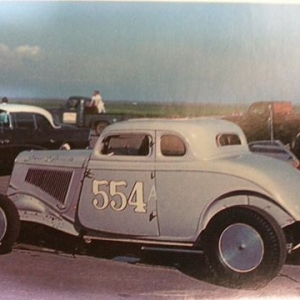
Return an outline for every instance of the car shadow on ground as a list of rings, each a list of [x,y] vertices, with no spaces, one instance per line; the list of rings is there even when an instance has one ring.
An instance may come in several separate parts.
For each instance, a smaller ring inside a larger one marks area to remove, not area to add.
[[[290,254],[289,253],[286,260],[286,264],[291,265],[300,265],[300,249],[298,249],[296,250]]]
[[[22,223],[20,235],[15,246],[18,249],[26,249],[36,251],[45,251],[58,254],[85,255],[92,256],[97,258],[106,259],[132,264],[139,264],[153,266],[157,266],[176,269],[188,276],[195,279],[212,284],[217,284],[222,286],[231,287],[227,282],[221,283],[216,281],[212,272],[207,265],[204,254],[166,252],[154,251],[144,251],[136,244],[96,241],[89,243],[84,242],[82,239],[67,234],[41,225],[26,222]],[[287,256],[286,264],[293,265],[300,265],[300,249]],[[257,288],[248,288],[252,290]]]
[[[116,261],[120,261],[131,264],[139,264],[177,269],[186,275],[204,281],[210,281],[205,266],[204,255],[194,254],[153,251],[144,251],[136,244],[96,241],[90,243],[86,243],[81,239],[53,229],[48,227],[37,224],[27,222],[22,224],[20,234],[14,248],[19,249],[26,249],[36,251],[45,251],[58,254],[63,253],[67,253],[73,255],[86,255],[104,259],[108,259]],[[194,269],[197,265],[197,271]]]

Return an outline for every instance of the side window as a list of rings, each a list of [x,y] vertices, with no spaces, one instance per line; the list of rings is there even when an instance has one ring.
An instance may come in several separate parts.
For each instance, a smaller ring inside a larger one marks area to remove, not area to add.
[[[10,127],[9,120],[9,115],[5,112],[1,112],[0,115],[0,126],[6,128]]]
[[[75,109],[77,108],[79,104],[79,100],[75,98],[69,98],[67,101],[66,105],[67,109]]]
[[[220,147],[232,145],[241,145],[241,141],[238,135],[234,134],[221,134],[216,137],[217,146]]]
[[[254,103],[256,104],[252,104],[249,108],[249,114],[251,114],[253,116],[261,116],[266,115],[266,117],[269,113],[268,109],[269,109],[267,105],[264,105],[260,103]]]
[[[35,128],[34,115],[31,113],[18,113],[14,114],[14,122],[15,122],[14,126],[17,128],[21,129],[25,129],[34,130]]]
[[[184,156],[186,152],[186,148],[184,143],[180,137],[173,135],[163,135],[161,138],[161,143],[160,141],[161,147],[161,151],[162,155],[167,156]]]
[[[35,115],[35,121],[36,119],[37,128],[44,130],[51,129],[52,127],[48,120],[42,115],[36,114]]]
[[[107,155],[134,156],[145,156],[149,155],[150,151],[150,136],[143,134],[122,134],[118,135],[114,135],[108,137],[103,140],[101,154]]]

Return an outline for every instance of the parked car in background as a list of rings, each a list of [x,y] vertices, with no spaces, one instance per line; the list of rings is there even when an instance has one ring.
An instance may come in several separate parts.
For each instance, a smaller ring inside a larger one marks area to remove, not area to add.
[[[224,120],[207,118],[194,120],[184,119],[163,120],[145,119],[118,122],[106,127],[92,149],[63,151],[23,151],[16,159],[6,196],[17,206],[21,221],[51,227],[92,245],[106,241],[113,243],[131,243],[139,246],[139,250],[184,253],[190,256],[195,274],[206,266],[199,264],[199,255],[206,255],[207,268],[216,282],[227,285],[254,288],[265,284],[279,274],[287,255],[300,245],[300,172],[280,161],[251,153],[243,131],[235,124]]]
[[[289,144],[292,152],[300,159],[300,138],[299,134],[300,130],[300,115],[294,108],[291,101],[260,101],[252,103],[244,114],[240,115],[224,116],[225,119],[236,123],[242,128],[249,142],[260,140],[281,140],[285,145]]]
[[[67,150],[72,149],[83,149],[90,146],[90,130],[86,129],[82,129],[69,125],[57,124],[53,119],[51,113],[44,109],[36,106],[17,104],[0,104],[0,175],[7,175],[11,172],[15,158],[22,151],[36,149],[63,149]]]
[[[249,149],[253,152],[264,155],[281,160],[288,163],[292,166],[300,170],[300,163],[298,159],[281,141],[277,140],[263,140],[259,141],[254,141],[249,143]]]

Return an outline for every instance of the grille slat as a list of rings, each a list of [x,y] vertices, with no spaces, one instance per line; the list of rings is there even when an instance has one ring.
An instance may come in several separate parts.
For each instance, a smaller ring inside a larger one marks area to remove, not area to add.
[[[65,201],[72,176],[73,172],[68,170],[45,170],[43,169],[29,168],[24,181],[35,186],[59,201],[60,203],[65,204]]]

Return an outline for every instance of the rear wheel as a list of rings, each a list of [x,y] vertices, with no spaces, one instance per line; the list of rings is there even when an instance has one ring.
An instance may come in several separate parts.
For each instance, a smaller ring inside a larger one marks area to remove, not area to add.
[[[281,228],[274,219],[265,212],[255,208],[235,207],[224,211],[215,216],[209,224],[204,236],[204,249],[209,269],[212,271],[215,281],[227,286],[250,287],[259,287],[264,285],[276,276],[281,269],[285,261],[286,255],[286,242],[284,234]]]
[[[60,146],[60,150],[70,150],[71,148],[70,144],[69,143],[65,143]]]
[[[19,234],[20,228],[20,222],[19,215],[17,209],[13,203],[6,197],[0,194],[0,254],[2,254],[10,252],[12,247],[16,240]]]

